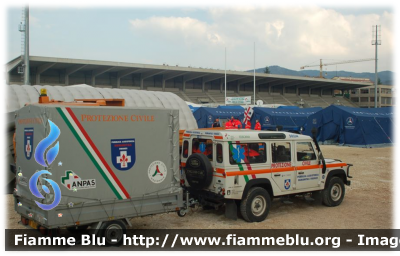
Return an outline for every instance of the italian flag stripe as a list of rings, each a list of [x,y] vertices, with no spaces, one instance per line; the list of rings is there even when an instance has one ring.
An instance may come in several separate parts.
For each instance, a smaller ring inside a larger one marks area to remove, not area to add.
[[[246,156],[244,157],[244,161],[246,165],[248,170],[252,170],[252,168]],[[252,179],[255,179],[256,178],[255,174],[250,175],[252,176]],[[238,144],[240,144],[240,142],[238,141],[235,142]]]
[[[57,110],[67,125],[97,169],[105,180],[118,199],[125,199],[130,198],[128,193],[114,173],[91,139],[74,114],[70,108],[57,108]]]
[[[229,141],[228,143],[229,145],[230,150],[233,154],[233,149],[234,151],[232,144],[233,143]],[[238,166],[240,171],[244,171],[243,165],[240,163],[238,163]],[[244,179],[245,179],[246,183],[250,180],[249,179],[247,175],[243,175]]]

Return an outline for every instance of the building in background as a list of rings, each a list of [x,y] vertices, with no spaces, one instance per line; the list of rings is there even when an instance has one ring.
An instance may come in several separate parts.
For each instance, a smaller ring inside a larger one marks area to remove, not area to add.
[[[375,84],[367,87],[356,89],[352,89],[350,95],[350,100],[354,103],[363,108],[374,108],[375,88]],[[395,106],[395,102],[393,86],[387,85],[378,85],[377,88],[378,95],[377,96],[377,107],[384,107]]]

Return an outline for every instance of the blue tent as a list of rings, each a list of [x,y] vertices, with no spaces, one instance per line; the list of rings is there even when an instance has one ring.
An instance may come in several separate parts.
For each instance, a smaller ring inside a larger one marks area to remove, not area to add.
[[[254,107],[253,110],[254,111],[251,119],[252,127],[253,129],[257,119],[261,122],[262,130],[276,130],[276,126],[282,126],[282,130],[287,131],[299,131],[300,127],[304,126],[307,120],[308,116],[313,114],[322,109],[321,107],[307,108],[292,108],[288,109],[284,108],[272,108]]]
[[[191,109],[192,113],[196,111],[199,107],[193,107],[192,105],[188,105],[189,108]]]
[[[240,119],[238,120],[242,121],[244,117],[244,110],[242,107],[241,109],[235,108],[234,109],[230,108],[218,108],[200,107],[200,108],[196,110],[193,114],[197,122],[198,126],[198,128],[211,128],[213,123],[217,117],[218,118],[222,120],[220,120],[222,127],[223,123],[221,121],[229,119],[232,115],[236,119]]]
[[[375,109],[347,107],[332,105],[310,116],[305,126],[305,130],[303,133],[311,136],[313,127],[317,129],[317,140],[323,143],[338,143],[341,145],[364,147],[371,147],[388,146],[393,143],[393,118],[394,116],[392,107]]]
[[[225,106],[221,105],[216,108],[220,109],[233,110],[240,110],[238,111],[243,110],[244,112],[244,108],[241,106],[234,105],[232,106]]]

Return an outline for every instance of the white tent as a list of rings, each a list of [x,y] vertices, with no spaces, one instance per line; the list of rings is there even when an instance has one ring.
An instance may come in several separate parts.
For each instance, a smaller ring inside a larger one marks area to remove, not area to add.
[[[26,85],[9,85],[8,88],[7,106],[6,104],[7,113],[13,112],[21,108],[26,104],[37,103],[41,88],[46,88],[50,99],[67,102],[71,102],[77,99],[125,99],[125,106],[130,107],[136,107],[140,108],[145,107],[166,108],[179,109],[179,119],[180,129],[197,129],[197,124],[188,105],[178,96],[169,92],[159,92],[139,90],[102,88],[98,88],[87,85],[61,86],[36,85],[32,86]],[[9,120],[10,122],[14,120]]]

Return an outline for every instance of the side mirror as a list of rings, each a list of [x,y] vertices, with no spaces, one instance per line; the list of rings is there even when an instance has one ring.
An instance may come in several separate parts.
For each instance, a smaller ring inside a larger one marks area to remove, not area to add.
[[[304,130],[304,128],[302,127],[299,128],[300,133],[301,135]]]

